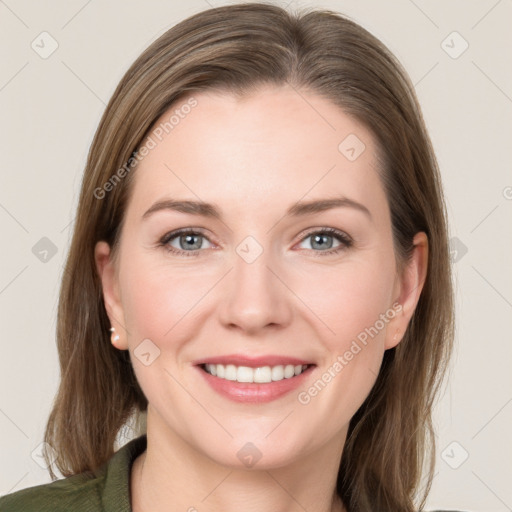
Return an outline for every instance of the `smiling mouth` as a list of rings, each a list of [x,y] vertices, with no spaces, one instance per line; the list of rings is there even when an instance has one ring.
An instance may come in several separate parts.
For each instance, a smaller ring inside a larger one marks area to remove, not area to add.
[[[309,365],[305,364],[299,365],[286,365],[264,366],[258,367],[238,366],[231,364],[224,365],[222,364],[201,364],[200,367],[208,374],[223,380],[234,381],[241,383],[255,383],[262,384],[276,382],[292,378],[300,375],[310,367],[315,365]]]

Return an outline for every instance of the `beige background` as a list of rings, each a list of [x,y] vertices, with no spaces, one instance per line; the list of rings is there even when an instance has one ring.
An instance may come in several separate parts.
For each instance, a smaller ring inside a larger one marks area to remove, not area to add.
[[[512,397],[510,320],[512,311],[512,227],[512,141],[512,71],[510,60],[512,45],[512,3],[508,0],[451,1],[431,0],[401,0],[384,2],[376,0],[305,2],[294,0],[289,7],[314,6],[329,8],[349,15],[385,42],[404,64],[416,86],[441,167],[448,203],[457,287],[457,347],[450,382],[436,412],[438,431],[437,472],[428,508],[457,508],[469,511],[492,512],[512,511]],[[169,1],[73,0],[46,1],[0,0],[0,129],[1,151],[0,222],[2,237],[0,276],[1,351],[0,394],[0,495],[50,480],[37,455],[59,374],[54,335],[58,288],[71,231],[79,186],[87,151],[104,107],[123,73],[146,46],[174,24],[197,11],[227,3],[215,0]],[[59,47],[43,59],[55,43]]]

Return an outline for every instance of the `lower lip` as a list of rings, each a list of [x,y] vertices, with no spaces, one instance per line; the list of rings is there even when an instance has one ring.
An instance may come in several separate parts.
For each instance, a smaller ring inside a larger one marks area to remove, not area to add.
[[[206,381],[217,393],[235,402],[250,403],[261,403],[273,401],[283,396],[297,388],[302,384],[314,367],[313,365],[304,370],[300,375],[278,381],[274,381],[269,383],[240,383],[236,381],[231,381],[211,375],[199,366],[195,366]]]

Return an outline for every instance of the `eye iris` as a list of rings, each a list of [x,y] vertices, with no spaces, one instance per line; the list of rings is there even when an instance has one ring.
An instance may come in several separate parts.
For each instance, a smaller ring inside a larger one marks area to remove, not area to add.
[[[201,236],[199,235],[187,234],[188,235],[184,235],[180,236],[180,244],[181,248],[187,249],[200,249],[201,247]],[[199,242],[194,243],[194,239],[199,239]]]
[[[190,233],[185,233],[178,237],[180,249],[197,250],[201,249],[203,236],[198,234]],[[318,233],[309,236],[312,240],[311,247],[315,249],[327,250],[333,247],[333,235],[326,233]]]
[[[312,245],[313,248],[328,249],[332,247],[332,237],[331,235],[321,234],[317,234],[312,236],[313,240]],[[325,240],[328,239],[327,243]]]

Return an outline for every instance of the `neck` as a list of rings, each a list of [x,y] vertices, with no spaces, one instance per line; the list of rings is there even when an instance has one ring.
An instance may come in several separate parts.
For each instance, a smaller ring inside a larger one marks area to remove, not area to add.
[[[174,432],[164,426],[162,421],[150,407],[148,411],[147,430],[147,450],[134,461],[131,476],[131,496],[133,512],[179,512],[233,512],[241,510],[248,512],[271,510],[275,512],[303,512],[307,510],[317,512],[345,512],[344,508],[336,492],[336,480],[344,440],[336,439],[336,442],[301,458],[283,467],[259,469],[255,466],[249,470],[225,466],[217,463],[204,454],[199,452]]]

